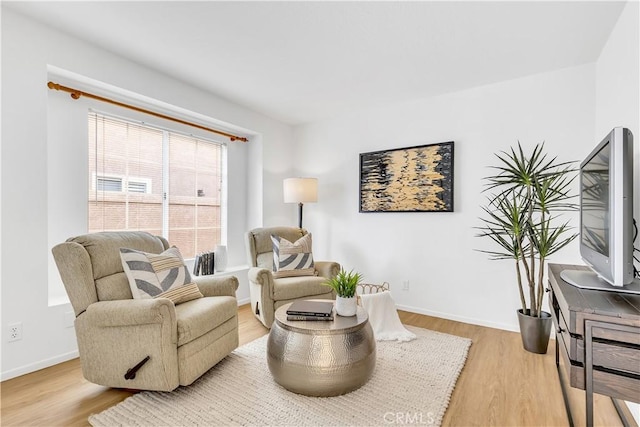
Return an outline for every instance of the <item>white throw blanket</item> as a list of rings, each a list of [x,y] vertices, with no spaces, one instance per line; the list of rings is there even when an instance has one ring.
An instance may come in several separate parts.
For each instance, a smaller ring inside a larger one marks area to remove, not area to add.
[[[389,291],[379,292],[380,293],[364,294],[360,295],[363,308],[367,311],[376,341],[388,341],[392,340],[405,341],[410,341],[416,338],[416,335],[406,329],[402,324],[396,310],[395,304]]]

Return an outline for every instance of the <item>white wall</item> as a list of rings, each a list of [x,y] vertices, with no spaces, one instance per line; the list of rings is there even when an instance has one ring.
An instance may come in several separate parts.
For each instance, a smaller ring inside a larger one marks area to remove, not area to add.
[[[628,2],[597,61],[596,69],[596,140],[600,141],[613,127],[620,126],[629,128],[634,135],[635,173],[635,195],[639,194],[640,190],[640,49],[639,23],[640,2]],[[640,196],[636,196],[634,200],[636,221],[640,221]]]
[[[49,236],[57,236],[56,219],[66,215],[60,204],[51,204],[47,176],[64,181],[75,178],[79,145],[87,141],[67,141],[67,156],[57,150],[63,146],[51,147],[48,138],[48,122],[52,128],[75,125],[66,119],[49,123],[48,111],[47,66],[51,65],[253,131],[256,135],[246,147],[230,148],[230,188],[228,241],[230,265],[245,264],[243,233],[247,228],[268,223],[277,223],[290,217],[288,207],[282,203],[281,179],[290,175],[292,128],[288,126],[146,68],[37,23],[3,7],[2,18],[2,217],[2,379],[7,378],[47,366],[74,356],[76,351],[74,329],[65,327],[64,314],[72,310],[68,304],[48,306],[48,259],[50,251]],[[4,326],[17,321],[23,322],[23,340],[8,344]],[[239,300],[248,298],[246,274],[238,273],[243,285],[238,293]],[[83,209],[72,195],[69,212]],[[79,184],[78,191],[83,192],[86,184]],[[275,199],[278,203],[265,203]]]
[[[376,283],[389,282],[398,306],[416,312],[517,331],[516,310],[519,304],[514,268],[510,261],[489,261],[487,256],[474,250],[492,247],[488,241],[474,237],[483,202],[481,178],[491,173],[487,166],[497,164],[493,154],[520,142],[528,149],[545,140],[547,150],[561,160],[578,160],[587,154],[594,142],[595,104],[595,65],[591,64],[481,87],[428,99],[359,112],[295,129],[296,165],[302,174],[319,177],[319,202],[305,209],[305,227],[313,233],[314,244],[323,250],[315,256],[318,260],[329,256],[349,268],[362,272],[367,280]],[[455,140],[454,181],[454,213],[358,213],[359,153],[384,149],[441,142]],[[557,262],[580,263],[577,245],[573,244],[551,260]],[[404,280],[410,281],[410,291],[401,290]]]
[[[598,59],[596,66],[596,141],[605,136],[613,127],[622,126],[629,128],[634,136],[634,217],[640,224],[640,64],[640,35],[639,31],[640,13],[640,4],[636,2],[628,2]],[[640,425],[640,404],[627,402],[636,422]],[[640,242],[636,240],[636,247],[640,247]]]

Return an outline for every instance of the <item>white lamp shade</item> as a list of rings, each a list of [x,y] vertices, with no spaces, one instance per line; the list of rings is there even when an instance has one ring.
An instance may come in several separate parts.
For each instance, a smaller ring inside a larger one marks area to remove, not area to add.
[[[284,200],[285,203],[298,203],[317,202],[317,178],[288,178],[283,180]]]

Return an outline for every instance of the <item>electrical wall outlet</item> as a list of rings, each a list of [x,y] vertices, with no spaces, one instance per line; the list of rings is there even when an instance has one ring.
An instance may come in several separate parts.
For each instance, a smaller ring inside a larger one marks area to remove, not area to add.
[[[408,291],[410,288],[410,284],[409,280],[405,280],[403,281],[402,282],[402,290]]]
[[[22,339],[22,322],[15,322],[17,323],[9,324],[8,327],[8,342],[17,341]]]

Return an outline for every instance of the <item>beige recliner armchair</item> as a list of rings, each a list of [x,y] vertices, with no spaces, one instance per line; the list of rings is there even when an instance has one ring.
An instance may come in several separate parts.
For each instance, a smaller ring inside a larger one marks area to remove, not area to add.
[[[72,238],[52,248],[53,255],[75,313],[75,327],[83,376],[90,382],[117,388],[170,391],[181,385],[189,385],[238,346],[237,302],[235,296],[239,281],[234,277],[193,277],[204,297],[176,305],[168,298],[144,299],[133,299],[128,280],[123,270],[119,249],[128,248],[151,253],[160,253],[170,247],[165,239],[145,232],[102,232]],[[149,356],[148,360],[134,369]]]
[[[273,265],[273,244],[270,236],[275,235],[294,243],[308,233],[305,229],[290,227],[273,227],[271,228],[258,228],[245,233],[245,239],[248,261],[250,268],[248,273],[252,308],[253,314],[269,329],[274,321],[274,313],[277,308],[292,301],[302,299],[335,299],[335,294],[329,286],[322,284],[329,278],[335,277],[341,268],[337,262],[319,261],[314,261],[317,276],[305,276],[274,278],[272,273]]]

